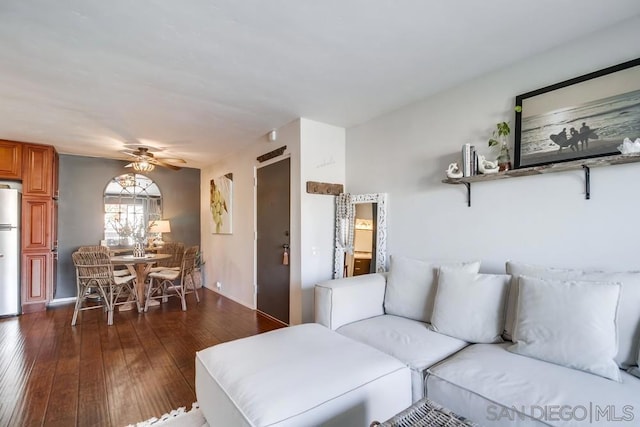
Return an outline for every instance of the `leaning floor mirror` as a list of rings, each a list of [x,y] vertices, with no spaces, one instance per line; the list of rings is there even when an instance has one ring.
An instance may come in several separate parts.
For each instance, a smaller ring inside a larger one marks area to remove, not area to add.
[[[334,278],[350,277],[365,274],[385,271],[386,259],[386,193],[356,194],[343,193],[336,197],[336,220],[334,262]]]

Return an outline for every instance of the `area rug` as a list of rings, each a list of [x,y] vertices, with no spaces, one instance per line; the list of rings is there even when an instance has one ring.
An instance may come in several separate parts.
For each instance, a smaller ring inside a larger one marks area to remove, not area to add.
[[[128,425],[127,427],[199,427],[209,427],[209,426],[200,409],[197,402],[194,402],[190,410],[187,412],[185,407],[181,407],[163,415],[159,418],[153,417],[148,420]]]

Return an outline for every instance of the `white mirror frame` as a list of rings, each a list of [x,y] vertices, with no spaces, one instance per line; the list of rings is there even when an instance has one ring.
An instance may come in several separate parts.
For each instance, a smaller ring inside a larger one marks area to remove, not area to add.
[[[354,205],[364,203],[377,203],[376,230],[376,261],[375,272],[386,272],[386,193],[371,193],[369,194],[342,194],[336,197],[335,240],[334,263],[334,271],[333,275],[334,279],[340,278],[344,277],[344,269],[345,253],[349,252],[353,246],[354,242],[355,212]]]

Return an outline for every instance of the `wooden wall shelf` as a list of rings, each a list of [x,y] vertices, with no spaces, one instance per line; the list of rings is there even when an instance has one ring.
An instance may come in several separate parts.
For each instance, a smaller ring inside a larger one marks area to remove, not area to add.
[[[494,174],[478,175],[454,179],[450,178],[445,179],[441,182],[448,184],[462,184],[466,186],[467,190],[467,204],[471,207],[471,184],[473,183],[527,176],[575,170],[583,170],[585,174],[585,198],[590,200],[590,168],[597,167],[640,162],[640,153],[635,153],[631,154],[623,154],[589,159],[585,159],[539,166],[520,168]]]

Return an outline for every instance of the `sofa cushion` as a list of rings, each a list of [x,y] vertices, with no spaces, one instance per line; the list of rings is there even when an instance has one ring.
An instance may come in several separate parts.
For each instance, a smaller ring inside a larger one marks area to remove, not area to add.
[[[436,290],[438,269],[442,266],[454,268],[460,268],[471,273],[477,273],[480,267],[480,262],[460,263],[443,263],[424,261],[394,255],[390,257],[390,267],[385,294],[384,303],[385,313],[425,322],[430,322],[432,313]]]
[[[506,338],[512,340],[513,330],[515,322],[518,297],[518,281],[520,276],[526,276],[536,278],[566,280],[571,279],[571,270],[547,267],[523,263],[508,261],[506,264],[506,273],[512,276],[511,282],[506,313],[505,329],[504,334]]]
[[[371,347],[347,338],[318,324],[302,324],[212,346],[196,353],[196,390],[198,401],[208,422],[213,426],[362,425],[373,418],[391,417],[409,404],[411,400],[409,369],[399,361]]]
[[[621,371],[622,382],[618,383],[604,378],[535,359],[521,356],[507,351],[506,344],[474,344],[428,370],[427,385],[428,397],[469,418],[482,425],[537,425],[536,420],[541,420],[543,425],[576,425],[585,410],[593,417],[581,421],[586,425],[611,426],[631,426],[630,418],[640,419],[640,379]],[[559,407],[563,408],[563,417],[570,420],[556,420]],[[615,421],[616,418],[627,417],[625,422]]]
[[[603,282],[560,281],[539,279],[520,276],[519,282],[519,292],[514,336],[515,344],[509,347],[509,351],[602,376],[620,382],[620,371],[614,360],[617,350],[616,316],[621,285]]]
[[[486,274],[478,274],[442,269],[439,273],[434,308],[431,320],[431,329],[437,332],[474,343],[487,343],[502,342],[501,336],[504,326],[504,316],[510,276],[506,275]]]
[[[337,329],[338,332],[357,341],[367,344],[396,358],[412,369],[412,388],[414,401],[423,397],[424,370],[468,345],[465,341],[437,333],[430,330],[427,324],[398,316],[384,315],[348,324]]]
[[[506,268],[508,273],[512,275],[507,311],[507,318],[505,326],[505,337],[509,339],[512,332],[515,318],[515,303],[517,299],[517,281],[518,276],[523,275],[545,279],[613,282],[621,284],[620,299],[617,322],[618,332],[618,352],[615,358],[617,365],[625,369],[636,365],[640,342],[640,290],[640,271],[617,272],[588,271],[567,269],[549,268],[521,263],[507,262]]]
[[[316,284],[314,288],[314,306],[315,322],[334,330],[345,324],[364,319],[384,314],[383,302],[386,284],[386,278],[384,274],[376,273],[330,280]]]

